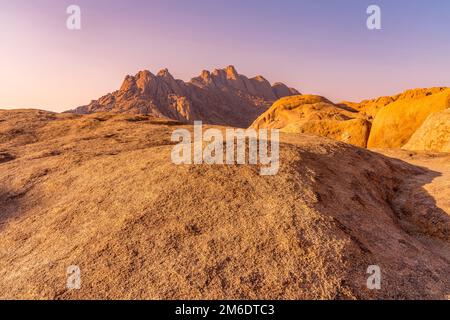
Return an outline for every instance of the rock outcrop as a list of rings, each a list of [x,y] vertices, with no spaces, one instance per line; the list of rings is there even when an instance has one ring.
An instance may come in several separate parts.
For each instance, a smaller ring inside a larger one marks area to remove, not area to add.
[[[406,144],[427,118],[430,114],[450,108],[450,88],[435,88],[433,89],[423,89],[409,90],[403,94],[393,102],[384,107],[379,110],[374,119],[368,143],[368,148],[398,148],[402,147]]]
[[[92,102],[88,105],[80,107],[70,112],[81,114],[86,114],[98,112],[107,112],[137,114],[141,114],[159,117],[163,117],[190,123],[196,120],[201,120],[209,124],[225,125],[237,127],[247,127],[276,100],[282,97],[300,93],[296,90],[279,83],[272,85],[262,76],[251,78],[239,74],[232,65],[224,69],[217,69],[211,72],[205,70],[197,77],[188,82],[177,80],[171,75],[167,69],[162,70],[155,75],[148,71],[142,71],[134,76],[127,76],[119,90]]]
[[[450,153],[450,109],[447,109],[441,112],[432,113],[425,121],[422,125],[412,136],[408,143],[403,148],[408,150],[421,151],[444,152]]]
[[[388,105],[394,102],[399,101],[405,100],[418,99],[431,95],[439,93],[446,89],[445,87],[437,87],[433,88],[415,89],[410,90],[391,96],[386,96],[378,97],[374,99],[370,99],[364,100],[358,103],[352,102],[347,102],[347,101],[339,103],[339,105],[351,108],[357,111],[368,119],[368,120],[373,121],[379,111]]]
[[[251,126],[257,129],[264,128],[279,129],[283,132],[292,133],[307,133],[325,137],[362,147],[366,147],[367,141],[370,131],[370,122],[356,112],[348,108],[333,104],[332,102],[323,97],[311,95],[300,95],[283,98],[274,103],[272,107],[259,117]]]

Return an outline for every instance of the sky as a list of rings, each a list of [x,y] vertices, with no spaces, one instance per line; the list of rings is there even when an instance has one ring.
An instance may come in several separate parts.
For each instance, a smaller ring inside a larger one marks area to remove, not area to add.
[[[410,88],[440,86],[450,86],[450,1],[442,0],[206,0],[0,0],[0,108],[37,108],[55,111],[63,111],[85,104],[119,88],[125,76],[146,69],[155,73],[166,67],[175,77],[186,81],[203,71],[234,65],[239,73],[249,76],[262,75],[271,82],[283,82],[303,93],[323,95],[336,102],[343,100],[355,101],[398,93]],[[382,30],[369,30],[366,25],[367,7],[373,3],[381,8]],[[81,8],[81,30],[72,31],[66,27],[67,7],[74,4]]]

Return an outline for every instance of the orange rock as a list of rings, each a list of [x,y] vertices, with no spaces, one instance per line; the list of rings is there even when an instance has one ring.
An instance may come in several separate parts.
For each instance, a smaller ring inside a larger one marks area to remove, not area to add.
[[[364,100],[358,103],[345,101],[340,103],[339,105],[351,108],[358,111],[368,119],[372,121],[380,110],[386,106],[398,100],[403,100],[423,98],[424,97],[441,92],[447,88],[441,87],[434,87],[436,88],[416,89],[408,90],[402,93],[396,95],[390,96],[384,96],[373,99]]]
[[[334,104],[330,101],[323,97],[312,95],[296,95],[298,96],[286,97],[279,100],[267,111],[263,114],[253,123],[252,127],[257,129],[262,128],[274,128],[279,129],[283,132],[294,133],[307,133],[321,136],[363,147],[367,146],[366,145],[370,130],[370,122],[360,116],[357,112],[353,112]]]
[[[432,113],[425,121],[422,125],[413,135],[407,144],[402,148],[409,150],[422,151],[445,152],[450,153],[450,109],[447,109],[441,112]]]
[[[404,146],[409,140],[414,133],[423,123],[431,113],[441,111],[450,107],[450,88],[436,88],[432,89],[419,89],[407,91],[394,101],[383,108],[378,112],[374,120],[368,143],[368,148],[398,148]]]

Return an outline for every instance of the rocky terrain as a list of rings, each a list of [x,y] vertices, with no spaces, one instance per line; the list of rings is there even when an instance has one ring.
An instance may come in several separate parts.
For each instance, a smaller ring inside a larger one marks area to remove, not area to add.
[[[60,114],[39,110],[0,110],[0,298],[9,299],[369,299],[447,299],[450,292],[450,88],[415,89],[393,96],[361,101],[334,103],[322,96],[304,95],[280,83],[272,85],[260,75],[250,79],[230,67],[206,72],[188,82],[177,80],[165,69],[154,75],[147,70],[127,77],[119,90],[74,110]],[[280,170],[276,176],[260,176],[260,165],[175,165],[171,160],[173,130],[182,128],[191,131],[194,120],[201,120],[209,126],[223,131],[228,127],[280,129],[281,133]],[[366,285],[367,267],[378,264],[382,271],[382,290],[369,290]],[[69,290],[66,285],[68,266],[80,266],[82,282],[81,290]]]
[[[283,132],[292,133],[307,133],[325,137],[362,147],[366,147],[370,132],[371,123],[355,110],[348,107],[334,104],[330,101],[323,97],[311,95],[298,95],[280,99],[268,110],[257,119],[252,125],[253,128],[258,129],[266,128],[275,129],[279,129]]]
[[[448,147],[450,140],[448,125],[448,113],[442,112],[450,108],[450,88],[442,87],[441,88],[419,89],[409,90],[403,93],[390,97],[383,97],[358,103],[346,102],[335,104],[323,97],[309,95],[285,97],[277,101],[252,124],[252,128],[277,128],[284,132],[299,133],[308,133],[329,138],[362,147],[375,148],[405,148],[413,150],[448,152]]]
[[[193,129],[179,121],[134,114],[97,113],[88,115],[58,114],[35,110],[0,111],[0,298],[80,299],[268,299],[445,299],[450,293],[450,185],[450,155],[387,149],[372,151],[306,133],[283,133],[281,138],[280,173],[274,176],[261,176],[256,165],[174,165],[171,161],[171,134],[175,128]],[[352,122],[358,112],[335,105],[323,98],[309,96],[300,104],[294,98],[292,105],[293,120]],[[367,290],[368,265],[380,265],[382,272],[382,290]],[[71,264],[81,268],[82,286],[80,290],[67,290],[66,271]],[[136,77],[128,79],[124,85],[132,92],[148,89]],[[101,100],[83,110],[92,113],[109,104],[113,110],[121,104]],[[284,127],[289,125],[288,106],[269,114],[276,115]],[[118,93],[109,96],[112,100],[135,101]],[[429,117],[424,125],[434,128],[437,120]],[[427,140],[426,134],[417,134],[419,140]],[[308,111],[297,110],[302,104]]]
[[[436,87],[432,88],[413,89],[391,96],[384,96],[373,99],[368,99],[357,103],[351,102],[346,101],[339,103],[339,105],[349,107],[356,110],[365,116],[372,121],[380,110],[386,106],[394,102],[399,101],[424,98],[424,97],[440,93],[449,88],[445,87]]]
[[[399,148],[404,146],[425,121],[432,113],[439,112],[450,108],[450,88],[442,88],[441,91],[434,92],[420,91],[409,91],[410,95],[403,99],[399,99],[381,109],[376,115],[374,119],[372,128],[368,143],[368,148]]]
[[[201,120],[208,124],[225,125],[237,127],[247,127],[276,100],[282,97],[299,94],[298,91],[281,83],[270,84],[263,76],[257,76],[251,79],[239,74],[232,65],[224,69],[217,69],[211,72],[205,70],[197,77],[188,82],[174,79],[167,69],[161,70],[155,75],[148,71],[142,71],[134,76],[127,76],[119,90],[104,96],[97,100],[93,101],[88,105],[80,107],[70,112],[81,114],[100,112],[107,112],[150,115],[156,117],[164,117],[190,123],[196,120]]]

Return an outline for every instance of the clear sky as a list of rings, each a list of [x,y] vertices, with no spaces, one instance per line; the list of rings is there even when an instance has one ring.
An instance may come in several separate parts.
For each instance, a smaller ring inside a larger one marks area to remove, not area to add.
[[[333,100],[358,100],[397,93],[409,88],[439,86],[450,86],[450,1],[444,0],[164,0],[0,0],[0,108],[37,108],[60,111],[86,104],[104,94],[118,89],[125,76],[146,68],[155,73],[166,66],[176,78],[188,80],[202,70],[234,64],[239,72],[248,76],[262,75],[272,82],[281,81],[305,93],[321,94]],[[66,29],[66,8],[71,4],[80,5],[82,12],[82,28],[79,32]],[[382,30],[369,31],[366,26],[366,9],[371,4],[380,5],[382,12]]]

